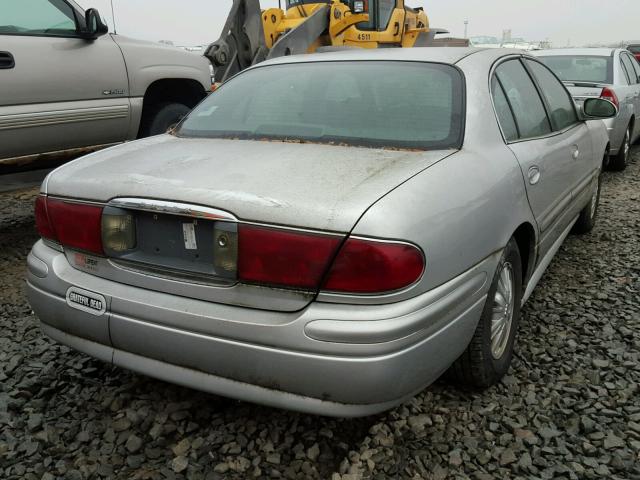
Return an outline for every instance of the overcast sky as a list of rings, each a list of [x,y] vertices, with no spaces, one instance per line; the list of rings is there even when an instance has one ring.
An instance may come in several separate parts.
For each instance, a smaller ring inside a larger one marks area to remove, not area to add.
[[[503,29],[511,29],[513,37],[522,37],[531,41],[550,40],[557,47],[582,45],[592,43],[640,40],[640,0],[410,0],[406,4],[413,6],[424,6],[432,26],[449,29],[454,36],[464,36],[464,20],[469,20],[469,36],[486,35],[501,37]],[[118,33],[149,40],[171,40],[177,44],[194,45],[210,43],[218,38],[232,2],[231,0],[113,0]],[[113,25],[109,0],[78,0],[85,7],[97,7],[112,29]],[[278,0],[261,0],[262,9],[277,6]]]

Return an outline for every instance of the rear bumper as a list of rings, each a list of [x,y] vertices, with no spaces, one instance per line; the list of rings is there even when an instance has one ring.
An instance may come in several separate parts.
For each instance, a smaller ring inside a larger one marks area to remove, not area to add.
[[[489,282],[499,255],[493,255],[452,281],[428,293],[390,305],[343,305],[314,302],[298,313],[278,313],[212,303],[126,286],[73,269],[62,254],[38,242],[29,257],[28,294],[32,307],[40,319],[45,333],[60,342],[108,362],[163,380],[212,393],[271,406],[331,416],[363,416],[383,411],[409,398],[439,377],[469,344],[484,305]],[[73,286],[98,293],[106,299],[106,313],[95,315],[70,307],[66,299],[66,291]]]

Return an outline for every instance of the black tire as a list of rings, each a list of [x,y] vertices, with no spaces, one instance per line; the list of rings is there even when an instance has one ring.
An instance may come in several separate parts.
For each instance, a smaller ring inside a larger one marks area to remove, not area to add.
[[[468,347],[452,366],[449,372],[452,379],[465,386],[486,388],[499,382],[502,377],[507,373],[513,356],[514,346],[520,315],[520,310],[522,295],[522,268],[520,252],[515,239],[511,237],[504,251],[495,273],[481,317],[473,337]],[[501,274],[508,264],[511,268],[513,295],[513,305],[511,311],[511,318],[508,332],[505,336],[504,350],[497,356],[492,353],[492,341],[491,334],[493,321],[494,305],[498,308],[498,303],[494,304],[499,286]]]
[[[601,175],[598,175],[597,188],[590,200],[580,213],[579,217],[572,230],[572,233],[579,234],[585,234],[591,232],[596,224],[601,190]]]
[[[143,117],[139,138],[141,138],[166,133],[169,128],[176,124],[192,110],[186,105],[178,103],[162,103],[151,108]]]
[[[616,171],[621,171],[625,170],[627,166],[630,153],[631,145],[631,130],[632,128],[630,124],[627,128],[622,144],[618,153],[616,156],[612,157],[609,166],[610,169]]]

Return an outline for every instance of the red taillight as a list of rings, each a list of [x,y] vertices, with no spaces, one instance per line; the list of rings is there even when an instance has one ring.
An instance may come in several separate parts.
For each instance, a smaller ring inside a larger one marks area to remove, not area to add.
[[[58,239],[51,225],[47,212],[47,206],[46,197],[42,196],[37,196],[35,204],[35,218],[37,230],[40,236],[49,240],[58,241]]]
[[[636,53],[638,54],[634,54],[635,58],[639,61],[637,62],[640,62],[640,53]]]
[[[608,100],[614,104],[618,109],[619,107],[619,101],[617,96],[613,90],[607,87],[605,87],[602,91],[600,98]]]
[[[36,204],[36,220],[38,216],[38,209],[42,210],[42,205],[46,205],[45,211],[48,216],[48,227],[54,236],[48,237],[42,233],[47,231],[44,227],[41,233],[44,237],[55,239],[65,246],[75,249],[103,255],[103,250],[101,236],[101,225],[102,207],[51,199],[47,199]]]
[[[341,237],[249,225],[238,225],[238,277],[240,281],[287,287],[309,289],[317,289],[327,268],[341,241]]]
[[[402,243],[375,241],[354,238],[350,238],[341,249],[322,288],[328,291],[365,294],[389,292],[404,288],[416,282],[422,275],[425,265],[424,257],[421,251],[415,246]]]

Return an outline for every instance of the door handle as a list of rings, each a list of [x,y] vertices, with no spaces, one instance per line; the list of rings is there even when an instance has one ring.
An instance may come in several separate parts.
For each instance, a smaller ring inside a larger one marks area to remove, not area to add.
[[[0,69],[11,69],[15,67],[15,60],[12,54],[8,52],[2,51],[0,51]]]
[[[541,177],[541,173],[539,167],[537,166],[532,166],[528,171],[528,178],[529,182],[531,185],[535,185],[539,182]]]
[[[575,161],[576,160],[579,158],[580,154],[579,147],[576,145],[573,146],[572,157]]]

